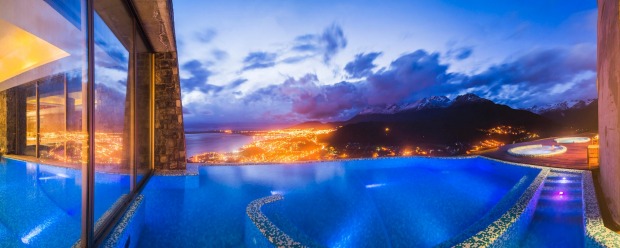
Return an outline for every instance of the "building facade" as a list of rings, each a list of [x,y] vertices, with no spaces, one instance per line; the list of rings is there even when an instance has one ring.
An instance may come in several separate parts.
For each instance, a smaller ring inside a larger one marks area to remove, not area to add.
[[[170,0],[3,0],[0,9],[0,133],[0,154],[28,161],[43,162],[82,170],[82,245],[90,246],[103,236],[113,220],[135,196],[137,191],[155,170],[185,170],[186,153],[178,66],[172,7]],[[129,180],[119,180],[125,189],[122,196],[106,205],[93,203],[99,200],[94,188],[95,172],[116,173],[129,176]],[[112,213],[95,220],[92,214],[98,210]],[[97,222],[101,228],[94,230]]]
[[[620,6],[618,0],[598,0],[598,25],[597,78],[599,109],[600,160],[600,182],[606,204],[611,214],[611,218],[616,226],[620,226],[620,112],[620,69],[620,27],[619,18]]]

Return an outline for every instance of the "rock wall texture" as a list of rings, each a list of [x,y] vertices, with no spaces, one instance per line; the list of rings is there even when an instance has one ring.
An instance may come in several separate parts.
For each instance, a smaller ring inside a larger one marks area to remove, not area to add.
[[[620,115],[619,111],[620,107],[620,94],[619,90],[620,80],[620,45],[619,0],[598,0],[598,34],[597,77],[599,104],[599,124],[600,146],[600,180],[607,206],[611,212],[612,218],[616,225],[620,225]]]
[[[156,170],[184,170],[186,167],[186,156],[185,139],[183,121],[183,114],[181,100],[181,91],[178,64],[177,56],[176,52],[164,52],[155,54],[155,132],[155,161],[154,165]]]
[[[0,154],[14,154],[16,151],[16,134],[17,136],[16,127],[17,127],[16,123],[17,119],[15,114],[17,91],[15,88],[13,88],[0,92]]]

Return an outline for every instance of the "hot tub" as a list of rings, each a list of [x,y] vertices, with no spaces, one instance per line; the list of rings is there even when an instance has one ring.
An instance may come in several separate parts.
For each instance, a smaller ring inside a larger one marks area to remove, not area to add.
[[[556,142],[560,144],[581,143],[586,143],[591,141],[591,139],[587,137],[567,137],[563,138],[559,138],[555,139]]]
[[[543,145],[537,144],[539,145],[529,145],[516,147],[512,148],[507,151],[510,154],[514,156],[527,157],[540,157],[551,156],[560,154],[564,153],[568,150],[565,146],[557,145]]]

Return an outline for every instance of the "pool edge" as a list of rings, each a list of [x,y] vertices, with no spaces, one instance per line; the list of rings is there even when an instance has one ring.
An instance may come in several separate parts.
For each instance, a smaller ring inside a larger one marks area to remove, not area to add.
[[[582,188],[582,202],[584,211],[583,218],[584,230],[585,232],[584,237],[585,247],[618,247],[620,244],[620,235],[605,227],[603,221],[596,196],[592,175],[590,171],[583,171]]]
[[[523,193],[513,206],[496,220],[481,231],[455,246],[456,247],[485,247],[492,246],[501,247],[506,245],[510,242],[520,238],[524,230],[529,224],[533,215],[538,198],[543,187],[543,181],[551,170],[548,168],[542,168],[538,175]]]

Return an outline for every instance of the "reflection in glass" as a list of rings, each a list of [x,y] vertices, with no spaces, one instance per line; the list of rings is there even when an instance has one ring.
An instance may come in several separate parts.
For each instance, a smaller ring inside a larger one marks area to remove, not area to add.
[[[24,90],[26,98],[26,104],[25,108],[26,114],[26,119],[25,146],[23,150],[23,155],[36,156],[37,136],[37,102],[36,95],[37,87],[36,83],[26,86]]]
[[[133,80],[129,69],[132,62],[133,42],[133,21],[122,0],[94,0],[95,62],[94,66],[95,84],[95,167],[96,174],[95,179],[95,216],[99,216],[106,211],[113,210],[112,206],[121,206],[117,202],[121,201],[123,196],[128,194],[130,190],[131,160],[133,153],[131,148],[132,124],[131,119],[132,115],[130,106]],[[115,177],[103,177],[101,172],[114,173]]]
[[[87,137],[83,131],[83,121],[85,112],[83,112],[83,95],[86,93],[82,86],[81,75],[79,72],[75,71],[75,72],[67,74],[67,97],[66,101],[67,109],[67,117],[66,121],[67,123],[66,154],[67,162],[76,163],[81,163],[86,160],[81,159],[84,151],[82,149],[87,141]]]
[[[150,169],[151,157],[150,151],[151,147],[150,132],[150,114],[151,110],[150,101],[150,91],[152,66],[151,61],[151,56],[144,42],[139,35],[136,35],[136,65],[135,69],[136,73],[135,102],[135,124],[136,140],[135,144],[136,148],[136,155],[137,181],[139,182]]]
[[[40,132],[39,157],[49,159],[60,161],[66,161],[65,152],[66,133],[65,100],[65,74],[61,74],[57,76],[49,77],[39,83],[39,110]]]
[[[88,160],[87,153],[82,154],[83,143],[88,136],[84,129],[83,86],[87,83],[86,37],[82,12],[85,1],[81,0],[2,0],[0,6],[0,52],[0,63],[8,70],[0,70],[0,90],[13,87],[17,95],[14,106],[16,153],[20,155],[37,156],[47,161],[65,165],[66,167],[50,166],[24,162],[3,164],[0,168],[0,185],[0,198],[2,213],[0,223],[8,226],[0,231],[0,241],[10,241],[15,243],[0,242],[0,246],[13,247],[67,247],[73,245],[80,238],[81,228],[82,163]]]

